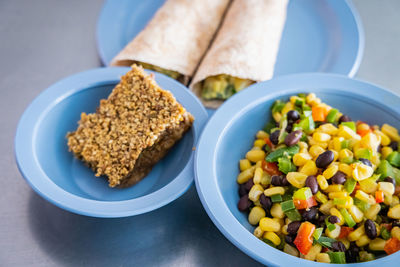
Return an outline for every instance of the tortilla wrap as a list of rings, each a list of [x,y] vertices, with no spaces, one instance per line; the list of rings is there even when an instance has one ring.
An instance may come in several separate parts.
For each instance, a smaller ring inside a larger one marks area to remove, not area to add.
[[[261,81],[268,80],[272,78],[280,41],[286,18],[287,4],[289,0],[234,0],[228,10],[221,27],[218,31],[216,37],[201,63],[191,83],[190,88],[201,99],[202,81],[208,77],[223,74],[244,79],[248,79],[256,82]],[[206,100],[202,99],[203,104],[207,107],[212,108],[217,108],[224,102],[221,100]]]
[[[143,30],[113,59],[110,65],[115,66],[129,66],[136,62],[141,62],[153,65],[168,70],[175,71],[185,76],[187,82],[192,77],[200,61],[210,44],[221,22],[230,0],[167,0],[163,6],[159,9],[151,20]]]

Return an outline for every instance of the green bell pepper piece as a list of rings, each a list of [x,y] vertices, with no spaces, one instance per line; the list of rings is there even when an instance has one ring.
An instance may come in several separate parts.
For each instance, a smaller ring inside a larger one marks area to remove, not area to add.
[[[278,202],[282,202],[282,195],[278,194],[274,195],[271,196],[271,201],[274,203]]]
[[[296,209],[291,209],[293,210],[289,210],[284,212],[287,217],[292,221],[299,221],[303,218],[302,217],[298,210]]]
[[[330,258],[331,262],[331,263],[344,264],[346,263],[346,259],[345,254],[344,252],[335,252],[329,251],[327,252]]]
[[[394,175],[393,168],[390,163],[386,160],[382,160],[380,163],[376,172],[379,174],[381,174],[381,178],[383,179],[390,176],[391,177],[395,176]]]
[[[283,212],[295,209],[295,206],[293,200],[288,200],[281,203],[281,208]]]
[[[356,127],[355,122],[351,121],[349,122],[343,122],[340,124],[348,127],[354,131],[355,133],[356,131]]]
[[[372,151],[370,149],[366,148],[361,148],[363,149],[358,149],[355,153],[355,155],[357,159],[362,158],[364,158],[370,160],[372,156]]]
[[[348,178],[345,183],[344,186],[346,191],[350,194],[353,192],[356,186],[357,181],[352,178]]]
[[[345,208],[341,208],[343,209],[340,209],[340,213],[341,213],[346,223],[349,227],[354,227],[356,224],[352,217],[351,216]]]
[[[363,201],[356,198],[354,198],[354,203],[361,211],[365,212],[370,208],[370,204],[367,204],[369,203]]]
[[[394,180],[395,178],[396,184],[400,184],[400,170],[396,168],[392,167],[394,168],[392,168],[394,177],[393,176]]]
[[[381,232],[381,237],[385,240],[387,240],[391,238],[391,233],[386,229],[388,228],[382,227]]]
[[[339,111],[336,109],[331,109],[328,114],[326,118],[326,121],[329,123],[334,123],[336,120],[337,115]]]
[[[396,151],[395,151],[391,153],[390,153],[386,159],[391,165],[398,167],[400,167],[400,153]]]
[[[293,172],[297,170],[296,167],[288,157],[282,157],[278,159],[278,167],[280,171],[286,174],[290,172]]]
[[[308,187],[304,187],[299,189],[293,194],[293,199],[306,200],[312,197],[312,192],[310,188]]]
[[[298,153],[299,151],[299,146],[297,145],[293,145],[295,146],[287,147],[283,147],[276,150],[267,155],[266,160],[268,162],[278,162],[278,159],[284,156],[289,157],[289,156],[291,157]]]

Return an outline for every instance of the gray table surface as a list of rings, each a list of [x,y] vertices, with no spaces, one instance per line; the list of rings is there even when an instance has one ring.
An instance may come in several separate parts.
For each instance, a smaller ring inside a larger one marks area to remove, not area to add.
[[[0,266],[155,266],[256,266],[260,265],[231,244],[216,228],[206,214],[193,187],[179,199],[160,209],[144,215],[121,219],[96,219],[70,213],[50,204],[34,193],[21,176],[15,163],[13,149],[13,140],[18,120],[26,107],[42,90],[63,77],[101,65],[96,49],[95,32],[96,23],[103,0],[82,1],[26,0],[0,0],[0,126],[0,228]],[[400,0],[356,0],[355,4],[361,15],[365,29],[366,41],[364,58],[356,77],[374,82],[400,94],[400,48]],[[141,231],[134,226],[147,223],[148,231]],[[180,210],[178,215],[174,210]]]

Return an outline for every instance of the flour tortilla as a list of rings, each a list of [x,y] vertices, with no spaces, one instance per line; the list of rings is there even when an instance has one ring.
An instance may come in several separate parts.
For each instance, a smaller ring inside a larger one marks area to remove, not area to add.
[[[148,24],[111,62],[111,66],[130,66],[135,61],[151,64],[168,70],[172,70],[186,76],[186,80],[190,79],[194,74],[195,70],[210,44],[221,22],[230,0],[167,0],[165,4],[158,10],[152,19]]]
[[[256,82],[261,81],[268,80],[272,78],[280,41],[286,18],[288,0],[234,0],[227,12],[221,27],[200,65],[190,85],[191,90],[201,99],[202,81],[208,77],[221,74],[225,74],[244,79],[249,79]],[[217,108],[224,102],[220,100],[201,100],[206,107],[213,108]]]

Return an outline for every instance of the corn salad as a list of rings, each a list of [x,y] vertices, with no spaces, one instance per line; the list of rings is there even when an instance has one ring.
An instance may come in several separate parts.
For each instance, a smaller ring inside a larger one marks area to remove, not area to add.
[[[255,226],[254,235],[264,242],[289,254],[313,261],[329,263],[349,263],[369,261],[381,256],[394,253],[400,250],[400,155],[399,145],[400,136],[396,128],[387,124],[380,127],[360,121],[354,121],[338,110],[324,103],[314,93],[291,96],[288,102],[276,101],[271,108],[272,118],[265,128],[257,133],[253,146],[239,163],[240,172],[237,178],[240,199],[238,203],[238,210],[248,213],[248,222]]]

